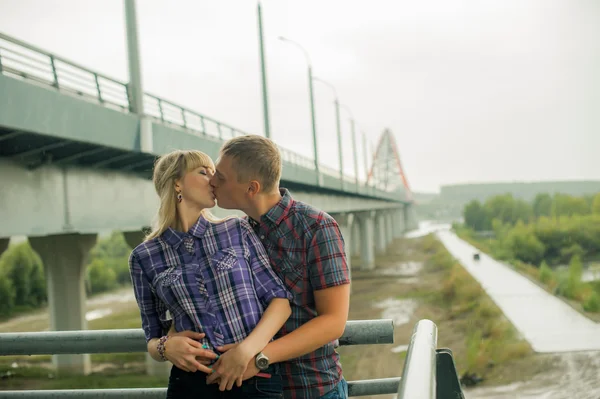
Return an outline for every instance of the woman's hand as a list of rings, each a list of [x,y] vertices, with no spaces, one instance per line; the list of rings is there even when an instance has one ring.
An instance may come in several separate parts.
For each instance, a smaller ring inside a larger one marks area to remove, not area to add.
[[[239,388],[242,384],[244,375],[250,361],[255,355],[243,342],[242,343],[230,346],[226,352],[222,354],[213,367],[220,380],[219,382],[219,389],[222,391],[232,389],[234,382]]]
[[[177,333],[171,334],[169,338],[165,343],[165,350],[164,355],[173,365],[185,371],[192,372],[201,371],[211,375],[212,370],[204,365],[219,357],[213,352],[204,348],[197,340],[203,338],[204,334],[191,331],[185,331]]]

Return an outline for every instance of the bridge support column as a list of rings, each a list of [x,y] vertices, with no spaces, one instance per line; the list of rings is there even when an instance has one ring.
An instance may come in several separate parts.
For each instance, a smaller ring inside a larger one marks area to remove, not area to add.
[[[360,254],[360,247],[359,243],[361,242],[360,237],[360,221],[357,219],[355,219],[351,231],[352,232],[351,236],[351,243],[352,241],[351,250],[351,255],[354,256],[359,256]]]
[[[361,269],[367,270],[371,270],[375,268],[374,245],[373,239],[375,224],[375,212],[363,212],[360,216],[360,225],[361,229],[360,233],[361,239]]]
[[[384,255],[386,252],[388,241],[387,243],[386,230],[386,219],[385,221],[386,216],[384,211],[380,211],[376,213],[375,222],[375,246],[377,255]]]
[[[159,377],[168,377],[170,373],[172,365],[170,362],[158,362],[155,360],[146,352],[145,357],[146,374]],[[144,241],[145,233],[140,230],[138,231],[133,231],[123,232],[124,237],[126,242],[132,249],[136,247]]]
[[[393,228],[394,220],[394,212],[392,211],[387,211],[385,214],[386,230],[387,246],[389,247],[392,243],[395,237],[394,236]]]
[[[401,208],[400,208],[396,210],[395,209],[393,217],[394,229],[394,234],[395,238],[399,238],[403,237],[405,231],[403,217],[403,213]]]
[[[403,222],[404,232],[407,232],[409,229],[409,222],[410,224],[409,218],[409,214],[408,209],[409,211],[409,207],[406,203],[403,207]]]
[[[1,256],[3,252],[7,249],[10,239],[8,238],[0,238],[0,256]]]
[[[55,331],[82,330],[87,329],[87,322],[85,318],[85,268],[89,251],[96,242],[96,234],[74,234],[55,235],[40,237],[29,237],[29,241],[32,247],[40,256],[43,262],[46,276],[50,317],[50,330]],[[88,375],[91,371],[90,354],[76,354],[74,355],[53,355],[53,363],[58,373],[65,372]]]

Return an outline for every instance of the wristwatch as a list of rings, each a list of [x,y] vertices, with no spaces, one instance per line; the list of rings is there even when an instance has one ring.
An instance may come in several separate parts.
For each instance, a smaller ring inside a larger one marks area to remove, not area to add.
[[[269,366],[269,358],[261,352],[260,352],[256,355],[255,360],[255,364],[258,369],[262,371],[266,370]]]

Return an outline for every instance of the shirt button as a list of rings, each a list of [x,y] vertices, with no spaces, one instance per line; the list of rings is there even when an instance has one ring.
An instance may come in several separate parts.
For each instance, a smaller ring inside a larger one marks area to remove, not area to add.
[[[266,237],[263,235],[261,235],[260,238],[263,239]]]

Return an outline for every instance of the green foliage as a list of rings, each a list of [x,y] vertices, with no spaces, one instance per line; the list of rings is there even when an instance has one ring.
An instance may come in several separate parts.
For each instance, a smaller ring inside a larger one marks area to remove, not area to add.
[[[504,247],[512,254],[514,258],[528,263],[539,264],[543,259],[545,249],[544,245],[532,232],[530,227],[524,225],[520,220],[515,227],[510,231],[504,241]]]
[[[583,304],[583,308],[585,311],[592,312],[600,312],[600,296],[597,292],[593,292],[589,297]]]
[[[591,206],[593,215],[594,214],[600,214],[600,192],[593,197],[592,206]]]
[[[533,201],[533,211],[535,217],[546,216],[551,216],[552,210],[552,197],[546,193],[537,194]]]
[[[539,275],[539,279],[541,282],[546,284],[550,282],[554,277],[552,270],[550,269],[545,261],[542,261],[540,268]]]
[[[1,269],[0,271],[0,316],[7,317],[5,316],[10,316],[14,309],[15,303],[15,299],[16,295],[15,288],[12,284],[12,282]]]
[[[464,209],[463,216],[465,221],[465,225],[476,231],[481,231],[489,229],[490,225],[489,218],[485,210],[479,201],[475,200],[467,204]]]
[[[26,310],[44,305],[47,300],[47,291],[43,265],[40,258],[27,242],[16,245],[11,245],[0,258],[0,316],[5,317],[11,316],[17,310]],[[110,237],[100,240],[90,253],[90,261],[86,269],[86,285],[88,294],[94,294],[113,289],[119,286],[131,283],[128,264],[128,258],[131,250],[128,246],[122,234],[115,231]]]
[[[99,259],[94,259],[87,269],[87,280],[88,292],[91,294],[95,294],[113,289],[117,287],[116,275],[114,271],[106,266],[103,261]]]
[[[3,255],[0,262],[0,270],[4,276],[3,280],[5,279],[14,290],[14,305],[25,308],[36,307],[42,305],[46,302],[46,281],[44,275],[44,269],[40,257],[36,254],[28,243],[26,242],[16,245],[10,246]],[[5,295],[7,299],[11,295]]]

